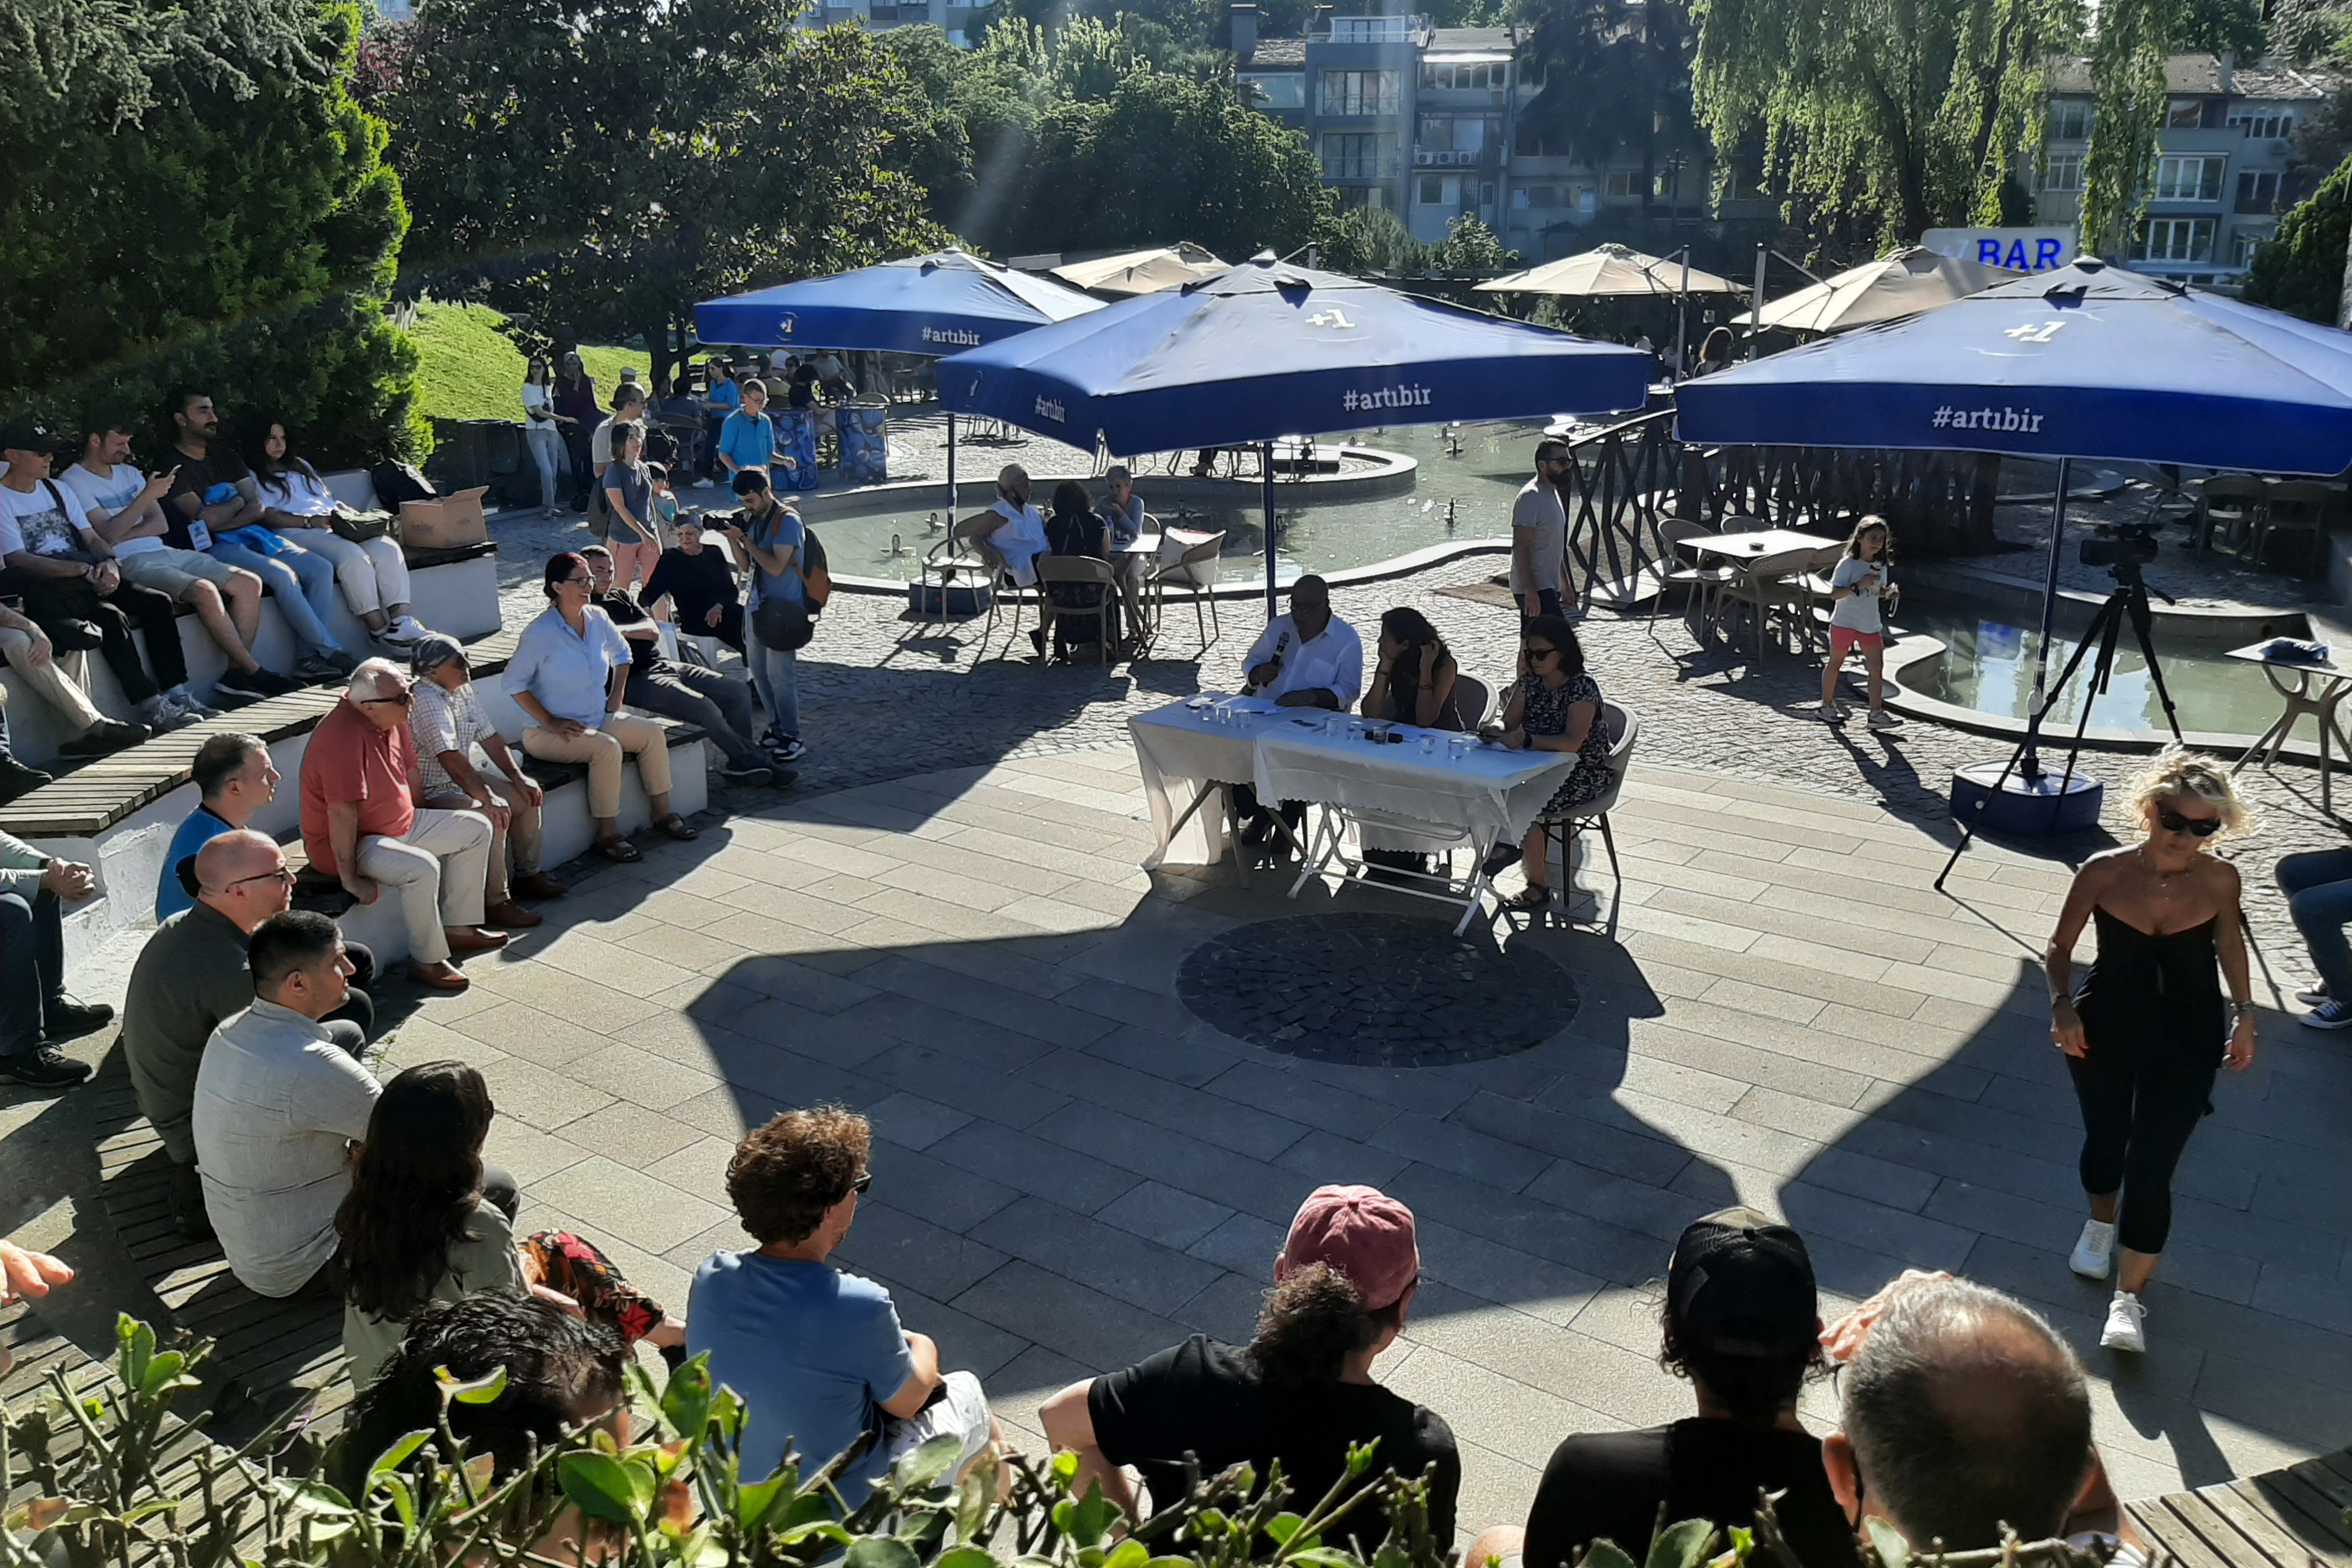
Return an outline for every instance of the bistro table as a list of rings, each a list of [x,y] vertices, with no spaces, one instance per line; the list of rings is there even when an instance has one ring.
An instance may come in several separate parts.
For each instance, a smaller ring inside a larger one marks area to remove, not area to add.
[[[1843,541],[1793,530],[1777,528],[1747,532],[1692,536],[1677,542],[1678,546],[1701,555],[1716,555],[1733,562],[1803,550],[1816,550],[1841,545]]]
[[[1313,708],[1280,708],[1262,699],[1203,695],[1134,716],[1129,722],[1158,839],[1146,868],[1173,860],[1212,864],[1224,853],[1223,832],[1237,826],[1231,787],[1250,783],[1262,802],[1298,801],[1323,805],[1331,814],[1302,849],[1303,869],[1289,891],[1294,898],[1312,877],[1355,879],[1364,868],[1339,852],[1348,823],[1412,832],[1469,845],[1479,861],[1462,887],[1433,892],[1402,883],[1390,889],[1434,899],[1464,910],[1456,931],[1465,930],[1491,885],[1482,862],[1498,843],[1521,837],[1577,762],[1573,753],[1504,749],[1459,732],[1425,730]],[[1221,806],[1213,816],[1201,809],[1213,795]],[[1174,805],[1189,785],[1192,798],[1179,812]]]
[[[2316,661],[2279,658],[2271,653],[2272,641],[2266,641],[2231,650],[2225,657],[2260,665],[2284,705],[2281,716],[2231,766],[2233,774],[2268,747],[2263,764],[2266,770],[2273,767],[2296,721],[2307,714],[2317,721],[2320,753],[2320,778],[2323,811],[2332,814],[2330,738],[2347,761],[2352,761],[2352,740],[2347,740],[2337,717],[2339,705],[2352,689],[2352,671],[2330,657]]]

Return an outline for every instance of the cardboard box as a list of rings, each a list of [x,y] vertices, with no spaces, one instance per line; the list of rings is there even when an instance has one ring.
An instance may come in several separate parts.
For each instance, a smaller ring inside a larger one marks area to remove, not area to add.
[[[402,542],[405,550],[420,551],[449,549],[484,542],[488,539],[487,521],[482,503],[488,487],[478,487],[433,500],[406,501],[401,505]]]

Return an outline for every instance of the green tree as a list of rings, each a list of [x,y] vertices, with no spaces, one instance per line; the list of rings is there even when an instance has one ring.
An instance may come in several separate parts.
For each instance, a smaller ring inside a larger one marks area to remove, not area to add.
[[[2336,325],[2347,266],[2347,246],[2352,246],[2352,159],[2329,174],[2312,196],[2280,217],[2274,237],[2254,252],[2243,289],[2243,299],[2325,324]]]
[[[1428,264],[1430,270],[1444,273],[1493,274],[1518,266],[1522,258],[1518,252],[1507,249],[1495,231],[1473,214],[1459,215],[1449,226],[1446,237],[1429,250]]]
[[[1318,259],[1324,268],[1341,272],[1420,273],[1429,268],[1430,248],[1415,240],[1403,223],[1385,208],[1368,206],[1355,208],[1328,219],[1318,230],[1316,240]]]
[[[900,56],[857,27],[796,30],[797,0],[599,0],[584,17],[572,0],[426,0],[385,110],[396,132],[395,153],[430,246],[413,247],[408,269],[433,278],[437,290],[475,286],[534,331],[643,335],[654,353],[696,300],[856,267],[943,244],[948,236],[924,216],[921,189],[904,170],[901,138],[950,159]]]
[[[383,163],[384,131],[349,93],[361,22],[356,6],[310,0],[245,0],[185,8],[57,6],[0,0],[0,107],[13,151],[0,177],[0,407],[34,407],[67,422],[159,422],[168,389],[179,381],[203,384],[236,416],[267,407],[295,425],[307,450],[339,465],[412,449],[425,435],[413,417],[415,353],[383,318],[383,299],[407,218],[398,181]],[[36,35],[41,50],[15,47]]]
[[[1569,150],[1595,170],[1603,169],[1618,147],[1631,147],[1641,154],[1641,194],[1645,215],[1654,195],[1658,167],[1686,163],[1705,143],[1692,111],[1689,18],[1674,0],[1635,5],[1626,0],[1528,0],[1521,16],[1534,29],[1521,49],[1522,68],[1543,84],[1522,115],[1522,133],[1554,150]]]

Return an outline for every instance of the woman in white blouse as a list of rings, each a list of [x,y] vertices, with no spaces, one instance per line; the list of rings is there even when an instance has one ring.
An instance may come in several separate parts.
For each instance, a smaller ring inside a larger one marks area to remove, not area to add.
[[[567,464],[563,426],[575,422],[555,412],[551,391],[551,374],[546,358],[534,355],[529,362],[520,400],[526,416],[522,426],[524,441],[541,475],[543,510],[551,516],[562,516],[564,509],[558,504],[558,477]]]
[[[310,463],[289,453],[286,425],[274,421],[268,424],[251,463],[268,527],[292,536],[302,548],[331,561],[346,604],[377,643],[404,651],[429,630],[411,612],[411,577],[400,543],[388,535],[357,542],[334,531],[335,500]]]

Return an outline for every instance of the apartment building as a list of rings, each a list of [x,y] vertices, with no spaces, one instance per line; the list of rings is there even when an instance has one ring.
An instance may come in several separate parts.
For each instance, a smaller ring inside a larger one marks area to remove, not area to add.
[[[940,27],[959,47],[978,44],[980,28],[975,19],[984,6],[963,0],[815,0],[801,12],[796,24],[805,29],[817,29],[855,19],[877,31],[906,25],[928,23]]]
[[[2146,213],[2126,258],[2135,269],[2185,282],[2227,286],[2241,279],[2255,248],[2274,233],[2279,214],[2305,197],[2328,171],[2302,164],[2293,140],[2296,126],[2341,86],[2341,76],[2323,68],[2294,68],[2270,62],[2245,68],[2227,58],[2202,54],[2174,56],[2167,64],[2168,97]],[[2049,104],[2046,158],[2033,179],[2036,221],[2046,226],[2074,223],[2078,217],[2084,167],[2096,115],[2086,63],[2075,60],[2055,73]]]

